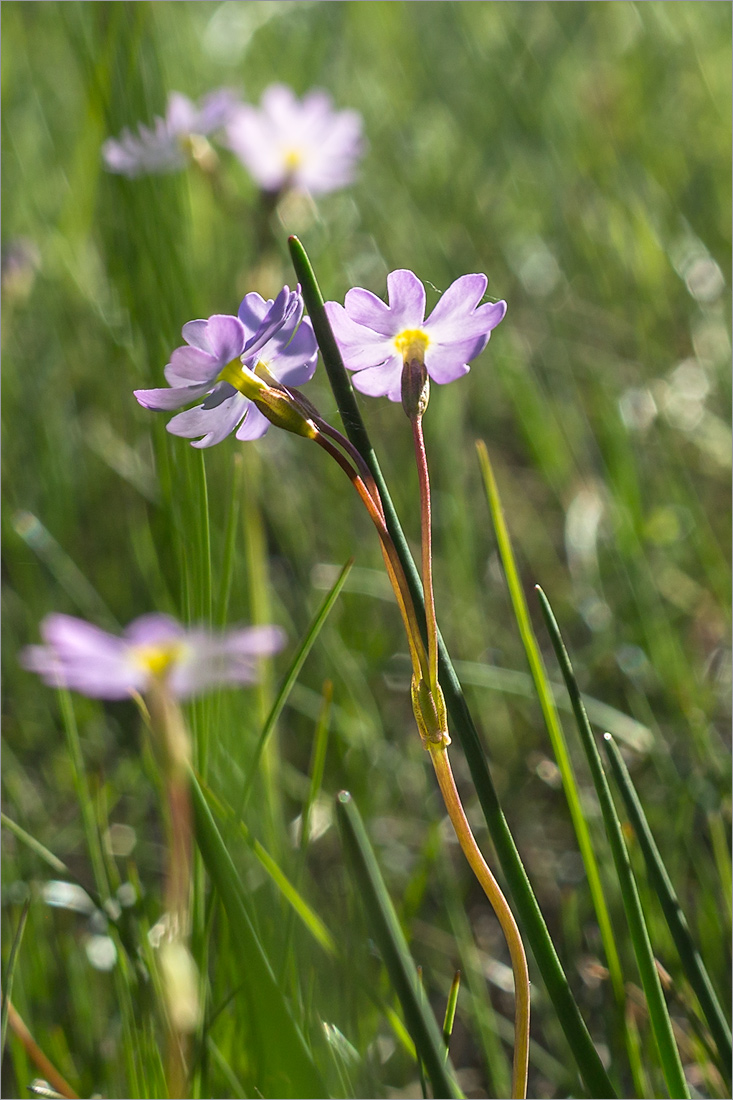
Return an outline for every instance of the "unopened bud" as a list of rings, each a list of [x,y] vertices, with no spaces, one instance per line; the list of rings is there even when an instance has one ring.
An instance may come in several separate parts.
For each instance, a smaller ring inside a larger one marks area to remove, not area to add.
[[[421,678],[419,681],[413,676],[411,684],[411,693],[413,710],[424,747],[428,748],[429,744],[441,744],[445,746],[449,745],[451,741],[447,727],[447,712],[442,691],[437,684],[437,693],[433,694],[425,680]]]
[[[430,390],[429,378],[423,361],[419,358],[412,358],[404,363],[401,381],[401,390],[402,406],[406,414],[411,421],[421,418],[428,405]]]
[[[271,388],[267,388],[259,393],[253,400],[256,406],[270,422],[276,426],[309,439],[316,439],[318,431],[315,425],[301,410],[291,395],[282,390]]]

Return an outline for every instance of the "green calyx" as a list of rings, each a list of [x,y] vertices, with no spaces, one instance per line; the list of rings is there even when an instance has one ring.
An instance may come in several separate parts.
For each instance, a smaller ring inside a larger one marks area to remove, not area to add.
[[[423,744],[426,749],[431,745],[442,745],[447,748],[451,741],[447,727],[447,713],[444,698],[440,686],[436,684],[436,693],[431,692],[429,685],[423,678],[418,679],[413,675],[411,686],[411,694],[413,710]]]
[[[243,365],[238,358],[223,367],[218,380],[227,382],[252,401],[255,405],[272,424],[285,430],[309,439],[315,439],[318,433],[316,428],[294,394],[282,387],[270,373],[265,364],[259,361],[253,370]]]

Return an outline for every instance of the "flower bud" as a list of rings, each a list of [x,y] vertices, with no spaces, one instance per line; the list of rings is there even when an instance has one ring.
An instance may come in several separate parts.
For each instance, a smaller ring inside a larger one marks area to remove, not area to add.
[[[426,409],[429,401],[430,385],[426,367],[421,358],[414,357],[405,361],[402,372],[401,383],[402,406],[406,414],[411,421],[420,420]]]

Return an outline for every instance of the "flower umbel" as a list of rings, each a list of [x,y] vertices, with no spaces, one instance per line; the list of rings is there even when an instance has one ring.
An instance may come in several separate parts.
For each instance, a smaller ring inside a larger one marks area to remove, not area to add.
[[[273,84],[264,91],[259,108],[249,105],[240,105],[227,126],[228,144],[263,191],[276,192],[288,187],[318,194],[336,190],[352,182],[356,163],[363,151],[361,116],[354,110],[334,110],[331,97],[322,90],[311,91],[300,101],[286,85]]]
[[[139,123],[137,137],[126,127],[117,139],[111,138],[102,145],[102,155],[108,171],[130,177],[175,171],[184,167],[191,153],[195,154],[196,138],[201,139],[226,125],[239,103],[238,97],[230,89],[219,89],[205,96],[198,106],[186,96],[176,92],[169,95],[165,118],[156,117],[151,128]],[[210,154],[212,150],[203,142]]]
[[[164,371],[170,388],[135,390],[135,397],[144,408],[173,411],[204,397],[203,402],[175,416],[167,425],[170,433],[194,440],[193,447],[204,448],[220,442],[234,431],[239,441],[258,439],[267,432],[271,418],[260,409],[278,401],[279,387],[299,386],[311,378],[315,370],[318,349],[310,321],[303,317],[303,304],[299,289],[291,291],[286,285],[274,301],[266,301],[257,293],[246,294],[236,315],[214,315],[207,320],[194,320],[184,325],[182,333],[187,345],[176,349]]]
[[[480,303],[488,284],[484,274],[469,274],[460,277],[445,291],[427,319],[425,315],[426,296],[424,286],[413,272],[400,268],[387,276],[388,304],[366,289],[352,288],[346,295],[344,306],[328,301],[325,307],[346,367],[355,372],[353,382],[358,390],[372,396],[386,396],[393,401],[402,401],[403,368],[408,364],[422,365],[431,379],[440,385],[454,380],[468,372],[470,363],[485,347],[492,331],[505,316],[505,301]]]
[[[117,637],[83,620],[63,614],[51,614],[42,621],[40,629],[45,645],[25,647],[19,659],[26,669],[38,673],[50,687],[64,687],[94,698],[123,699],[134,693],[144,694],[162,683],[172,697],[183,699],[197,695],[216,685],[229,683],[250,684],[257,680],[257,659],[278,652],[284,645],[284,633],[275,626],[261,626],[237,629],[215,634],[196,628],[186,629],[169,615],[150,613],[137,618]]]

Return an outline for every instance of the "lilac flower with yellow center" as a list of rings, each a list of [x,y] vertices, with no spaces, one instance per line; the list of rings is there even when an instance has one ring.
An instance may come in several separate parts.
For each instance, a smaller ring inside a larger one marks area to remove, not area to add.
[[[362,117],[354,110],[334,110],[331,97],[322,90],[311,91],[300,101],[286,85],[273,84],[264,91],[259,108],[249,105],[240,105],[227,126],[228,144],[262,190],[274,193],[288,187],[316,194],[333,191],[352,182],[356,163],[363,152]]]
[[[391,272],[387,278],[388,304],[366,289],[353,288],[346,295],[344,306],[328,301],[325,307],[346,367],[354,373],[353,383],[358,390],[372,396],[386,396],[394,402],[402,399],[403,366],[415,362],[423,365],[432,381],[441,384],[455,380],[469,371],[469,364],[485,347],[492,331],[505,316],[505,301],[480,303],[488,284],[484,274],[469,274],[460,277],[445,291],[427,319],[425,315],[426,298],[424,286],[412,271],[402,269]]]
[[[198,106],[186,96],[176,92],[170,94],[164,118],[156,117],[151,128],[140,123],[136,136],[126,127],[117,139],[111,138],[102,145],[102,156],[108,171],[132,178],[146,174],[166,173],[183,168],[191,155],[195,155],[200,144],[212,155],[207,143],[202,140],[205,136],[223,128],[233,115],[239,101],[235,93],[228,89],[219,89],[205,96]]]
[[[38,673],[48,686],[72,689],[90,697],[113,700],[124,699],[133,693],[144,694],[157,684],[162,684],[174,698],[189,698],[220,684],[249,684],[257,681],[257,659],[277,653],[284,646],[284,633],[275,626],[250,627],[214,634],[201,629],[186,629],[170,616],[153,612],[137,618],[118,637],[82,620],[65,614],[51,614],[42,621],[40,629],[44,645],[26,647],[21,654],[21,663],[26,669]]]
[[[237,440],[253,440],[265,435],[270,423],[253,401],[274,383],[297,387],[310,379],[315,371],[318,349],[310,321],[303,317],[303,303],[299,290],[292,291],[286,286],[274,301],[266,301],[257,293],[246,294],[236,315],[213,315],[207,320],[194,320],[183,326],[182,334],[187,344],[175,350],[164,372],[170,388],[137,390],[134,395],[143,407],[159,410],[176,410],[204,398],[202,402],[174,417],[167,426],[172,434],[195,440],[192,445],[199,448],[213,446],[235,431]]]

